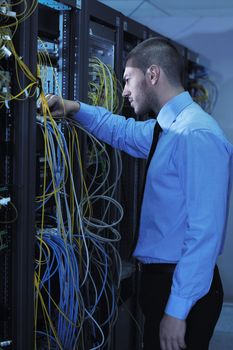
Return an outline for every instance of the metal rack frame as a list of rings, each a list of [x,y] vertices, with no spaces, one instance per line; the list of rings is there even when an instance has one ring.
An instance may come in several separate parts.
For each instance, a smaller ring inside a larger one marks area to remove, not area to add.
[[[34,207],[35,197],[35,130],[36,122],[35,118],[36,104],[36,96],[22,102],[17,100],[13,106],[13,112],[15,120],[15,160],[14,171],[15,203],[19,212],[18,219],[15,225],[15,233],[12,242],[13,246],[12,279],[12,321],[13,339],[12,348],[18,350],[33,349],[33,320],[34,270],[34,221],[35,211]],[[36,59],[37,15],[37,9],[30,18],[21,23],[16,33],[15,40],[15,44],[18,54],[22,56],[29,69],[36,75]],[[24,75],[19,72],[21,86],[26,86],[27,81]]]

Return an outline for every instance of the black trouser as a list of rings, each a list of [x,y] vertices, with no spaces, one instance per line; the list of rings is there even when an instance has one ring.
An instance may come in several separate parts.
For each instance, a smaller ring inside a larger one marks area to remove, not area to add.
[[[163,271],[162,272],[148,271],[143,270],[141,277],[141,286],[139,302],[145,318],[143,343],[144,341],[144,350],[160,350],[159,333],[159,327],[170,292],[171,288],[173,272]],[[187,347],[187,350],[208,350],[210,340],[221,311],[223,299],[223,292],[222,285],[217,266],[216,265],[212,283],[209,292],[193,306],[186,320],[186,334],[185,339]]]

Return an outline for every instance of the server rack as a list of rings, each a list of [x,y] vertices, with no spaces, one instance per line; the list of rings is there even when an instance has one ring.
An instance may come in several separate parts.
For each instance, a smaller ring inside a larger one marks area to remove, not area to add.
[[[88,60],[90,51],[101,58],[114,67],[118,79],[122,82],[123,68],[122,60],[123,60],[122,54],[123,50],[124,36],[123,24],[126,30],[126,18],[116,11],[115,11],[96,1],[85,1],[85,9],[83,13],[83,22],[85,22],[85,30],[84,39],[88,44],[89,49],[85,51],[86,61]],[[135,277],[132,277],[135,266],[131,267],[131,265],[123,263],[123,278],[121,282],[121,300],[119,303],[120,308],[121,318],[116,326],[116,331],[112,333],[112,337],[110,349],[119,349],[119,339],[117,336],[117,329],[119,324],[128,324],[130,337],[129,342],[125,342],[124,346],[127,347],[132,345],[134,336],[133,335],[134,329],[132,327],[132,320],[129,316],[129,310],[125,312],[121,312],[124,309],[130,309],[130,313],[135,313],[135,305],[129,300],[128,305],[124,304],[125,302],[132,293],[133,283],[127,277],[135,279]],[[144,27],[141,30],[141,26],[136,24],[136,22],[129,20],[128,29],[129,33],[136,34],[136,39],[138,33],[138,38],[136,44],[141,40],[145,39],[146,35],[146,31]],[[126,228],[125,223],[121,223],[119,229],[123,236],[129,235],[128,231],[132,228]],[[124,243],[122,244],[119,248],[121,256],[126,259],[127,252],[127,248]],[[122,193],[120,185],[114,197],[122,203]],[[114,58],[113,60],[112,50],[106,61],[106,59],[104,52],[109,52],[109,45],[113,48],[112,42],[114,41]],[[87,100],[87,95],[84,95],[84,91],[88,91],[88,86],[85,85],[82,97]],[[130,216],[132,213],[132,209],[129,213],[129,203],[128,201],[126,211]],[[115,170],[113,167],[112,176],[110,176],[110,181],[114,178]],[[129,178],[133,174],[125,172],[124,176]],[[109,150],[112,160],[114,160],[114,152]],[[126,296],[126,290],[131,290],[128,296]],[[136,183],[132,189],[132,195],[134,192]],[[85,76],[88,77],[88,73],[85,69]],[[119,92],[119,99],[121,99],[121,92]],[[136,349],[138,345],[132,346]],[[115,215],[113,211],[112,218]],[[132,182],[134,182],[134,177]]]
[[[88,2],[88,8],[89,22],[88,29],[89,33],[88,58],[89,60],[96,56],[106,67],[106,69],[114,70],[117,76],[113,79],[119,79],[118,73],[119,69],[119,59],[118,59],[120,40],[121,24],[119,15],[120,14],[101,4],[96,1]],[[106,187],[114,185],[114,191],[107,192],[106,194],[115,198],[118,202],[120,199],[119,184],[117,187],[117,183],[119,180],[119,173],[121,166],[121,157],[118,151],[114,150],[107,146],[106,146],[110,159],[110,164],[111,164],[109,176],[108,175],[109,183]],[[113,329],[110,335],[108,329],[103,328],[106,337],[110,337],[106,344],[103,347],[103,349],[115,349],[114,337]],[[109,213],[108,221],[113,223],[118,214],[115,207]],[[114,105],[102,104],[103,101],[99,101],[99,105],[102,105],[115,112],[119,112]],[[105,308],[106,310],[106,305],[104,301],[102,304],[102,320],[106,319]],[[89,69],[89,82],[93,82],[95,78],[91,69]],[[101,216],[105,210],[105,205],[103,205],[98,217],[102,217]],[[113,301],[116,309],[117,294],[116,294]],[[121,96],[118,94],[119,105],[121,102]],[[113,297],[108,293],[109,301]],[[119,225],[115,228],[119,231]],[[115,247],[120,244],[115,243]],[[119,274],[119,270],[114,273]],[[90,88],[88,90],[90,93]]]
[[[75,287],[76,279],[71,279],[70,283],[74,288],[74,292],[70,294],[66,278],[61,282],[61,269],[64,269],[64,276],[70,273],[71,267],[68,249],[66,234],[72,233],[65,231],[64,220],[68,220],[66,210],[67,201],[66,192],[70,197],[72,190],[75,194],[79,183],[71,187],[70,177],[67,182],[62,177],[64,173],[64,151],[68,146],[70,131],[64,120],[57,120],[55,125],[49,121],[45,123],[44,118],[38,114],[37,119],[37,146],[36,150],[37,160],[37,176],[36,197],[37,201],[36,212],[36,257],[37,261],[35,275],[35,311],[34,320],[35,328],[34,347],[42,350],[51,347],[51,349],[74,347],[75,339],[75,326],[73,320],[74,315],[68,314],[67,299],[72,303],[72,295],[76,293]],[[79,52],[78,48],[79,38],[78,28],[80,20],[80,12],[75,2],[69,1],[62,2],[42,1],[39,5],[38,17],[39,23],[38,33],[39,37],[37,46],[40,78],[43,94],[51,93],[60,95],[64,98],[69,99],[77,98],[79,81],[78,68]],[[45,141],[49,137],[45,135],[49,135],[54,164],[51,164],[51,158],[47,156]],[[51,249],[48,257],[41,246],[40,241]],[[44,183],[48,184],[47,188],[55,194],[47,198],[48,189],[44,195]],[[56,266],[56,272],[51,270],[48,275],[48,267]],[[43,262],[46,258],[49,265],[43,268]],[[60,270],[57,253],[60,254]],[[57,251],[59,244],[61,248],[60,253]],[[78,174],[78,167],[74,167]],[[74,311],[77,305],[73,305]],[[58,186],[53,184],[57,181]]]
[[[1,161],[0,180],[0,193],[1,197],[0,216],[0,262],[1,266],[0,275],[0,311],[1,315],[0,326],[0,341],[12,340],[12,334],[10,330],[10,326],[12,321],[12,298],[11,294],[12,284],[12,275],[11,271],[12,261],[12,242],[14,219],[9,204],[15,200],[12,198],[13,192],[13,187],[12,189],[13,179],[14,145],[14,120],[12,114],[12,110],[8,102],[4,103],[4,98],[7,98],[11,91],[11,81],[13,72],[10,66],[9,59],[10,55],[5,47],[5,55],[4,52],[4,46],[2,43],[3,32],[1,27],[0,38],[1,36],[1,67],[0,74],[1,78],[0,87],[1,100],[0,125],[0,136],[1,148],[0,157]],[[0,16],[0,23],[4,22],[6,16],[1,13]]]
[[[37,85],[36,72],[36,44],[35,40],[37,33],[37,11],[33,2],[28,1],[26,8],[24,3],[20,2],[16,5],[5,2],[6,7],[1,7],[5,18],[1,18],[1,39],[5,40],[5,55],[1,55],[1,65],[5,71],[5,83],[1,96],[1,123],[2,127],[1,140],[2,145],[1,149],[2,169],[1,183],[4,190],[3,197],[7,195],[15,212],[14,219],[11,210],[7,208],[5,212],[1,212],[5,236],[1,245],[4,262],[1,266],[1,306],[4,310],[1,319],[1,346],[16,349],[32,349],[33,329],[33,289],[34,257],[34,205],[35,183],[35,133],[36,89]],[[11,21],[8,17],[8,9],[10,12]],[[27,66],[28,70],[22,70]],[[31,45],[27,45],[30,41]]]
[[[0,343],[9,349],[29,349],[32,343],[33,305],[33,264],[34,240],[33,236],[34,222],[34,189],[35,167],[34,155],[35,145],[34,139],[35,133],[35,95],[31,96],[36,87],[36,52],[34,43],[30,48],[26,45],[36,33],[37,27],[36,20],[37,12],[30,13],[33,7],[33,3],[29,1],[27,9],[22,2],[17,4],[6,2],[1,9],[5,14],[1,17],[1,50],[4,49],[5,54],[1,56],[1,66],[5,71],[5,75],[8,86],[5,85],[1,95],[1,141],[2,145],[1,150],[1,169],[1,186],[4,190],[3,197],[7,196],[10,201],[10,205],[14,207],[14,218],[10,207],[2,211],[1,223],[2,229],[5,234],[5,247],[2,243],[1,258],[3,262],[1,266],[1,307],[4,311],[1,315]],[[29,78],[18,68],[21,64],[20,59],[22,56],[34,77]],[[30,80],[32,89],[28,91]],[[25,16],[20,17],[23,12]],[[8,18],[8,10],[10,14]],[[28,19],[27,15],[31,15]]]
[[[10,200],[10,207],[1,211],[1,257],[2,261],[1,268],[1,289],[0,293],[1,311],[0,343],[8,349],[32,349],[34,341],[34,270],[35,248],[35,199],[36,177],[36,105],[37,91],[40,87],[41,81],[37,78],[37,57],[38,11],[35,7],[36,3],[32,1],[26,1],[27,9],[24,8],[25,3],[21,2],[13,6],[10,20],[5,12],[0,21],[2,27],[10,26],[17,16],[18,26],[13,39],[15,53],[9,58],[1,57],[1,65],[3,69],[4,82],[1,83],[1,97],[7,94],[21,97],[21,99],[6,97],[1,110],[1,124],[2,128],[1,135],[1,157],[2,161],[1,180],[1,193],[2,197]],[[68,43],[64,46],[65,38],[63,38],[63,72],[62,85],[64,97],[68,98],[69,76],[68,62],[74,62],[71,56],[76,53],[68,48]],[[45,28],[45,22],[39,25],[44,29],[50,40],[54,35],[54,27]],[[64,19],[63,37],[69,35],[69,21]],[[28,71],[33,76],[29,77],[19,67],[27,67]],[[31,78],[35,79],[30,90],[26,90]],[[14,55],[18,57],[18,71],[15,68]],[[23,21],[18,14],[25,13],[27,18]],[[46,15],[46,10],[40,19]],[[72,66],[73,72],[75,72],[75,66]],[[4,35],[1,31],[1,40]],[[13,9],[16,16],[12,15]],[[8,2],[5,6],[8,10]],[[19,91],[19,86],[23,92]],[[55,19],[51,16],[50,20]],[[46,48],[50,50],[51,46]]]

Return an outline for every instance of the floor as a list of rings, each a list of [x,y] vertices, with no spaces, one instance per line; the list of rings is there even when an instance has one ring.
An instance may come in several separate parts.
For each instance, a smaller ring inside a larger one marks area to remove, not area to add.
[[[233,350],[233,332],[222,332],[216,331],[211,341],[210,348],[209,350]]]
[[[233,304],[231,303],[224,303],[221,315],[220,316],[219,320],[216,326],[215,332],[211,341],[210,348],[209,350],[233,350]]]

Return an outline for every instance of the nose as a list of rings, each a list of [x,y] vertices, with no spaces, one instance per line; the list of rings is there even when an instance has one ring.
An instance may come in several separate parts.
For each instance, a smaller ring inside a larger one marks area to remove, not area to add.
[[[126,84],[125,84],[122,94],[123,97],[128,97],[130,94],[129,90],[126,88]]]

